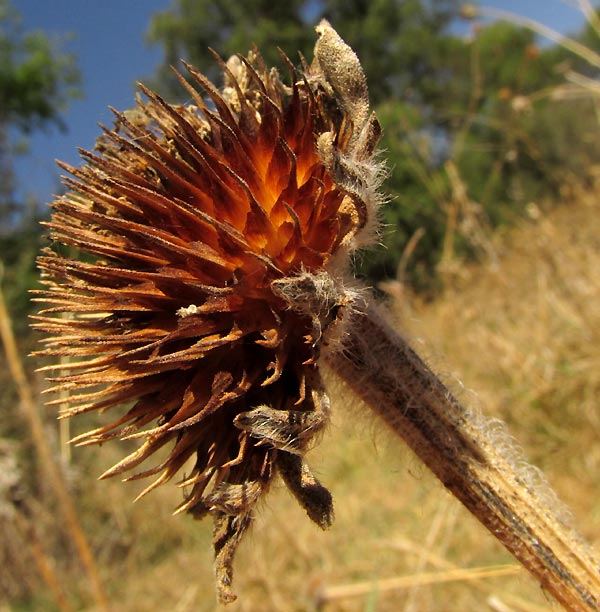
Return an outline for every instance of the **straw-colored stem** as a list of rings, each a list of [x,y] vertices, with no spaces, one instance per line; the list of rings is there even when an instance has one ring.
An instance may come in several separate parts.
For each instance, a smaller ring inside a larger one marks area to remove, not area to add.
[[[97,607],[101,610],[108,610],[108,603],[91,550],[84,532],[80,524],[75,506],[63,476],[56,462],[44,430],[43,423],[36,404],[33,398],[17,348],[10,319],[1,287],[0,288],[0,334],[7,358],[8,366],[19,395],[21,408],[28,423],[41,468],[49,486],[55,495],[64,518],[67,533],[73,540],[89,579]]]
[[[15,521],[22,534],[26,539],[32,554],[33,561],[37,568],[40,575],[52,593],[57,607],[62,612],[72,612],[73,608],[69,603],[59,576],[55,570],[53,563],[46,551],[42,541],[37,533],[34,521],[26,519],[22,514],[15,513]]]
[[[591,66],[600,67],[600,55],[596,53],[588,47],[569,37],[563,35],[557,31],[537,21],[506,10],[493,7],[480,6],[476,8],[476,15],[510,22],[529,29],[566,49],[588,62]]]
[[[374,592],[380,593],[385,592],[411,589],[416,585],[420,586],[442,584],[453,582],[479,581],[488,578],[495,578],[514,575],[519,573],[519,566],[511,565],[502,566],[470,568],[457,568],[433,572],[425,572],[375,581],[369,581],[329,587],[325,587],[318,595],[317,607],[321,609],[326,603],[336,600],[364,596]]]
[[[540,584],[568,610],[579,611],[600,610],[600,564],[592,552],[570,528],[566,527],[548,500],[551,496],[540,492],[502,449],[503,441],[498,440],[497,428],[462,406],[399,334],[394,331],[379,311],[372,307],[364,313],[356,313],[342,352],[328,355],[328,366],[402,438],[441,481],[510,552],[539,580]]]

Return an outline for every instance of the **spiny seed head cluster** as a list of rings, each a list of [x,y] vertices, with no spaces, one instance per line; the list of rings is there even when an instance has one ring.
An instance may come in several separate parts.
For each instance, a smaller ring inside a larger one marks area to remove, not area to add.
[[[320,379],[317,361],[320,350],[352,304],[354,294],[345,288],[349,253],[374,236],[380,169],[372,156],[381,131],[374,115],[370,114],[366,80],[357,58],[327,22],[320,23],[314,62],[298,73],[289,60],[290,83],[285,85],[276,70],[267,68],[257,52],[220,62],[225,85],[219,90],[193,67],[187,66],[193,85],[180,77],[194,104],[174,107],[143,87],[135,110],[116,114],[115,127],[103,131],[94,152],[82,151],[82,167],[61,166],[71,175],[63,180],[70,191],[53,202],[53,216],[47,224],[56,247],[44,251],[38,260],[46,288],[37,297],[44,305],[34,326],[47,333],[43,355],[59,362],[44,368],[52,372],[53,390],[69,393],[61,412],[63,418],[98,410],[113,418],[73,440],[82,446],[113,440],[139,440],[139,447],[102,476],[129,473],[128,479],[155,476],[147,491],[179,474],[185,497],[178,509],[199,517],[212,513],[215,520],[215,546],[219,599],[230,602],[231,564],[235,548],[251,520],[251,510],[278,472],[313,520],[325,528],[332,519],[331,497],[302,461],[302,455],[328,419],[329,403]],[[148,467],[148,459],[165,446],[167,457]]]

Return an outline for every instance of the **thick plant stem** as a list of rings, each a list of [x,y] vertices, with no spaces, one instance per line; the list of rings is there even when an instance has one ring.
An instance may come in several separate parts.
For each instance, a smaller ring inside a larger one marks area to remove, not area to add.
[[[370,306],[365,312],[355,313],[342,351],[327,355],[327,361],[332,370],[402,438],[441,481],[467,508],[567,610],[580,611],[600,610],[600,563],[591,550],[560,518],[556,508],[549,501],[551,495],[535,487],[527,471],[519,468],[506,451],[508,437],[501,441],[493,424],[462,406],[400,335],[393,330],[379,310]]]

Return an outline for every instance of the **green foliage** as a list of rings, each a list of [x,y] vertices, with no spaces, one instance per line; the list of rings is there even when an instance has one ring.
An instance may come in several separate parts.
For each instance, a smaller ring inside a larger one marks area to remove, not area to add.
[[[478,29],[471,42],[447,39],[447,67],[450,78],[443,97],[425,96],[421,103],[410,100],[403,104],[392,98],[377,108],[384,130],[384,147],[391,164],[391,174],[387,186],[393,197],[392,204],[383,211],[385,225],[383,237],[386,248],[367,255],[359,268],[373,283],[393,274],[410,237],[422,229],[425,233],[412,254],[409,279],[417,289],[433,289],[437,284],[436,272],[442,259],[455,195],[447,173],[447,162],[453,162],[480,224],[490,229],[515,219],[529,202],[553,196],[563,183],[584,181],[598,159],[597,144],[600,132],[596,106],[590,97],[566,101],[555,94],[564,80],[563,71],[574,66],[587,74],[595,74],[558,47],[539,48],[532,32],[507,23],[496,23]],[[451,246],[454,257],[472,257],[480,247],[473,237],[459,227]],[[469,225],[461,210],[458,225]]]
[[[419,242],[413,257],[414,264],[411,274],[413,284],[421,288],[429,287],[443,235],[446,215],[438,203],[445,198],[448,187],[443,168],[443,160],[432,132],[428,131],[429,120],[422,108],[413,104],[390,101],[377,107],[378,116],[384,128],[383,148],[389,164],[389,177],[385,186],[392,200],[381,210],[382,218],[381,242],[385,246],[367,251],[358,263],[358,271],[372,282],[395,276],[400,256],[411,237],[421,228],[425,229],[425,233]]]
[[[62,126],[60,112],[65,109],[67,102],[78,93],[79,75],[73,55],[62,52],[43,32],[23,33],[19,25],[18,15],[12,10],[7,0],[0,0],[0,121],[2,125],[10,124],[28,133],[52,122]]]
[[[587,141],[600,135],[599,126],[591,99],[575,102],[556,99],[554,94],[564,78],[558,69],[566,54],[555,46],[544,50],[536,45],[533,33],[506,23],[497,23],[481,29],[472,44],[473,88],[476,93],[468,113],[463,114],[467,122],[454,137],[451,155],[459,167],[462,179],[469,187],[469,195],[483,205],[493,225],[501,222],[527,202],[552,194],[560,184],[574,177],[584,177],[597,155]]]
[[[61,115],[69,100],[78,95],[79,73],[73,56],[64,52],[42,32],[23,32],[18,14],[6,0],[0,0],[0,235],[20,230],[19,225],[24,219],[25,206],[14,199],[14,187],[13,157],[16,152],[15,143],[10,141],[17,131],[26,134],[52,124],[64,128]]]
[[[39,276],[35,264],[35,260],[44,240],[41,235],[39,222],[39,218],[31,218],[22,222],[19,227],[4,235],[0,235],[0,248],[2,267],[0,281],[9,310],[13,318],[13,325],[15,334],[22,339],[28,332],[28,315],[33,313],[35,306],[29,299],[29,290],[37,286],[39,281]]]
[[[176,0],[173,9],[158,13],[153,17],[148,34],[148,41],[164,46],[165,62],[158,70],[156,76],[151,82],[152,86],[173,101],[183,96],[181,86],[173,74],[171,66],[181,68],[179,59],[184,58],[212,78],[218,73],[214,60],[207,52],[207,48],[212,48],[224,58],[240,52],[245,52],[257,45],[267,63],[283,66],[277,48],[296,49],[308,54],[314,42],[314,35],[303,16],[307,3],[303,0],[287,0],[283,3],[270,0],[255,0],[243,3],[236,0],[224,0],[217,2],[210,0]]]

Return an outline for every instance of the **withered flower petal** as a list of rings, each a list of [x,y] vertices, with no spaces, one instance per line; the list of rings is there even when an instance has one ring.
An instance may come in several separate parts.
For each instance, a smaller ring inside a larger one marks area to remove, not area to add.
[[[344,311],[352,307],[354,292],[348,289],[348,254],[374,235],[380,167],[372,158],[380,131],[376,118],[370,114],[366,81],[357,57],[326,21],[320,23],[314,63],[299,74],[286,57],[291,79],[287,86],[256,52],[221,62],[225,84],[220,91],[192,66],[187,66],[195,87],[180,77],[194,104],[174,107],[143,87],[135,111],[115,112],[116,124],[99,138],[94,152],[81,151],[84,163],[79,169],[61,164],[71,176],[63,179],[70,192],[55,199],[49,227],[52,240],[65,248],[47,249],[38,259],[46,287],[38,298],[44,305],[34,325],[48,334],[41,355],[54,358],[53,390],[69,392],[61,413],[64,418],[92,411],[114,413],[113,420],[74,439],[81,446],[115,439],[140,441],[139,447],[102,476],[129,473],[128,479],[156,476],[144,493],[180,474],[185,498],[176,511],[214,516],[218,597],[224,603],[235,598],[230,589],[233,553],[251,520],[252,509],[278,472],[313,521],[325,529],[333,519],[331,496],[309,471],[301,457],[328,420],[329,404],[318,370],[319,351],[342,330]],[[139,467],[166,444],[168,456],[151,467]]]

